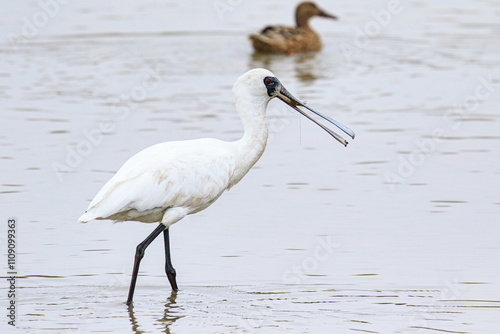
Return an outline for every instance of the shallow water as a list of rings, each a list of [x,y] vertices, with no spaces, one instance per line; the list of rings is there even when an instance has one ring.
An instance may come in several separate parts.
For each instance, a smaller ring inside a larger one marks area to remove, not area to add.
[[[321,32],[325,46],[320,53],[288,56],[254,56],[245,35],[271,22],[289,23],[292,10],[286,2],[228,2],[233,7],[222,13],[211,3],[160,1],[113,3],[88,2],[64,5],[34,36],[12,44],[5,38],[0,45],[1,171],[0,195],[3,221],[12,216],[18,218],[18,332],[215,333],[333,332],[342,333],[496,333],[500,322],[500,225],[499,111],[500,101],[500,4],[495,1],[459,1],[450,6],[446,1],[402,2],[402,8],[378,34],[364,40],[356,34],[375,22],[371,13],[389,8],[385,1],[322,4],[342,19],[338,23],[316,19],[312,24]],[[104,222],[75,223],[94,195],[126,159],[143,148],[162,141],[207,137],[234,140],[241,136],[242,127],[232,101],[231,88],[236,78],[247,69],[262,66],[271,69],[294,95],[353,129],[357,136],[346,149],[279,101],[272,101],[268,109],[271,136],[266,152],[246,177],[208,209],[171,227],[172,256],[181,290],[172,296],[163,269],[163,244],[159,241],[152,243],[143,262],[132,309],[125,306],[135,246],[153,230],[154,225]],[[23,17],[30,19],[42,9],[35,2],[15,3],[0,14],[2,36],[23,31]],[[0,285],[0,302],[6,306],[7,283]],[[1,332],[16,332],[2,319]],[[0,239],[6,240],[6,225],[1,223]]]

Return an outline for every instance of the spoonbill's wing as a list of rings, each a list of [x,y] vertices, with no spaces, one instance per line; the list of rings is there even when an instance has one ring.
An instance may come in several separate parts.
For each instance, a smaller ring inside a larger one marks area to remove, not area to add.
[[[128,160],[112,178],[108,181],[91,202],[85,214],[80,218],[81,222],[98,219],[133,220],[134,217],[141,221],[140,216],[149,216],[145,222],[158,221],[157,216],[161,217],[165,210],[172,207],[185,207],[190,214],[204,209],[216,200],[228,187],[235,165],[233,157],[229,152],[215,145],[209,145],[210,141],[197,140],[195,141],[172,142],[155,145],[140,152]]]

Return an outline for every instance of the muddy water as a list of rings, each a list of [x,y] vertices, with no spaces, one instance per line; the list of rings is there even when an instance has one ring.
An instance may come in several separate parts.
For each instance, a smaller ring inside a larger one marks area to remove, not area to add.
[[[321,4],[342,19],[338,22],[314,21],[326,45],[320,53],[288,56],[254,56],[245,35],[270,22],[289,23],[291,10],[285,1],[269,4],[263,1],[216,7],[217,2],[122,2],[118,5],[95,3],[61,5],[56,14],[34,32],[22,25],[43,9],[36,3],[12,4],[2,14],[2,35],[34,33],[17,43],[4,38],[0,47],[0,82],[2,129],[0,136],[2,181],[0,188],[3,221],[12,215],[18,219],[18,333],[108,332],[125,333],[273,333],[283,332],[318,333],[496,333],[499,325],[500,292],[499,159],[500,82],[499,3],[494,1],[460,1],[451,6],[444,1],[405,2],[384,21],[377,21],[371,12],[390,11],[386,1]],[[209,137],[232,140],[240,138],[243,127],[234,109],[230,89],[235,79],[247,69],[260,66],[270,68],[293,94],[353,129],[358,137],[345,148],[277,100],[269,104],[270,141],[264,156],[240,183],[208,209],[171,227],[173,260],[181,290],[171,295],[163,270],[162,242],[152,243],[143,262],[133,309],[124,307],[136,244],[154,229],[153,224],[93,222],[84,225],[75,223],[93,196],[126,159],[143,148],[162,141]],[[0,285],[0,301],[6,306],[7,283]],[[16,331],[1,320],[2,333]],[[2,224],[1,241],[6,240],[6,225]]]

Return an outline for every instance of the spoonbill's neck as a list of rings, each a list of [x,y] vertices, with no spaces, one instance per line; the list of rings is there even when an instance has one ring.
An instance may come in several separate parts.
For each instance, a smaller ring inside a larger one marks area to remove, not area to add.
[[[234,176],[231,182],[232,185],[236,184],[251,168],[258,160],[262,155],[266,147],[268,136],[268,129],[266,115],[266,110],[269,100],[254,96],[236,94],[234,95],[236,107],[242,121],[244,128],[244,134],[242,138],[234,143],[237,164]]]

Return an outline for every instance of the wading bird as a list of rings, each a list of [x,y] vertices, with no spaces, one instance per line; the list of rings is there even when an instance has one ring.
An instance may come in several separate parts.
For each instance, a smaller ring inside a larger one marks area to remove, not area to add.
[[[333,131],[310,116],[307,111],[312,113],[335,125],[352,138],[354,134],[351,130],[332,119],[306,106],[287,91],[273,73],[265,69],[253,69],[242,75],[233,86],[233,94],[237,110],[244,125],[244,137],[236,142],[227,142],[211,138],[160,143],[145,149],[130,158],[96,195],[85,212],[78,220],[83,223],[92,220],[136,221],[147,223],[160,222],[155,230],[142,242],[137,246],[127,305],[132,303],[140,262],[149,244],[163,231],[166,260],[165,271],[173,290],[177,292],[176,273],[171,263],[169,241],[169,227],[187,215],[201,211],[211,205],[224,191],[229,189],[241,180],[262,155],[268,138],[268,130],[266,118],[266,109],[269,102],[275,96],[318,125],[346,147],[347,141]]]
[[[337,20],[336,16],[329,14],[317,7],[316,3],[310,2],[302,2],[297,6],[295,15],[296,17],[296,27],[276,26],[267,26],[257,34],[253,34],[249,36],[255,51],[263,53],[283,53],[292,54],[297,52],[316,51],[320,50],[322,45],[319,35],[309,26],[309,19],[316,16],[334,19]]]

